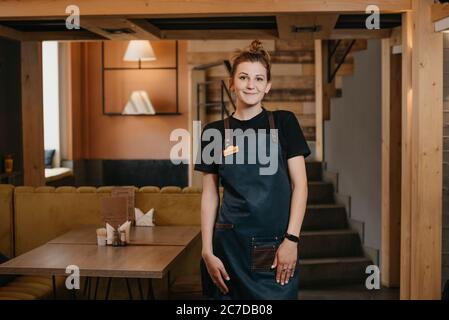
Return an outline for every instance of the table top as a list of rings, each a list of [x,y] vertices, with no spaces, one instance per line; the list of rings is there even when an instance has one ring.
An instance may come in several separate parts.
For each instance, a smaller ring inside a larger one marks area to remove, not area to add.
[[[172,265],[182,254],[186,247],[184,246],[137,246],[115,247],[107,246],[101,247],[96,245],[82,244],[52,244],[48,243],[10,260],[0,265],[0,274],[23,275],[70,275],[65,273],[67,266],[72,265],[78,266],[80,271],[80,276],[103,277],[142,278],[163,278]]]
[[[155,226],[153,227],[132,227],[130,231],[130,240],[129,245],[138,245],[142,246],[149,245],[187,246],[195,239],[200,236],[200,226]],[[96,230],[99,226],[86,226],[80,228],[74,229],[50,241],[49,244],[97,244]]]

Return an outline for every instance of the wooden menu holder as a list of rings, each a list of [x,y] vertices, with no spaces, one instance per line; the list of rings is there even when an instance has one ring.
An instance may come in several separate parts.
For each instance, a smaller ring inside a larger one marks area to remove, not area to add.
[[[111,192],[111,196],[114,197],[123,197],[127,199],[127,220],[130,220],[132,225],[135,225],[135,192],[136,188],[134,187],[114,187]]]

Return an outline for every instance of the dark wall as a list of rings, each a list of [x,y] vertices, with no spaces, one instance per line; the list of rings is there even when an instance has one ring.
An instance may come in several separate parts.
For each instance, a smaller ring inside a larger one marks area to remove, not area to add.
[[[72,165],[75,175],[75,186],[122,186],[131,185],[139,187],[146,186],[157,186],[161,187],[168,186],[175,186],[184,187],[188,185],[188,165],[184,164],[176,165],[172,164],[170,160],[118,160],[96,159],[75,160]]]
[[[20,42],[0,38],[0,173],[4,173],[3,159],[6,154],[13,153],[14,161],[14,171],[22,171],[22,155],[21,118],[21,101],[20,56]]]

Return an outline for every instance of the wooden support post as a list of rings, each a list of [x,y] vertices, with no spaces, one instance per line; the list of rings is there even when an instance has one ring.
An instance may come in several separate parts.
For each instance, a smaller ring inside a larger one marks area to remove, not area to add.
[[[22,99],[22,128],[23,150],[24,185],[31,186],[40,186],[45,185],[44,164],[44,141],[43,118],[43,95],[42,72],[42,46],[41,42],[32,42],[26,41],[21,43],[21,75],[22,91],[21,95]]]
[[[324,86],[323,82],[326,80],[323,77],[323,51],[322,40],[314,40],[315,54],[315,120],[315,139],[316,161],[324,161],[323,125],[323,102]]]
[[[442,34],[434,33],[431,18],[432,0],[412,0],[412,11],[403,14],[402,33],[403,52],[402,85],[402,145],[401,242],[401,281],[400,295],[401,299],[441,299],[441,272],[442,196],[442,137],[443,133],[442,90],[443,50]]]
[[[382,213],[382,219],[381,278],[382,285],[388,287],[398,287],[400,275],[400,228],[401,196],[401,54],[393,55],[392,50],[393,38],[382,39],[382,126]]]
[[[325,39],[322,43],[322,47],[321,51],[322,53],[321,57],[322,73],[321,73],[323,89],[322,108],[323,120],[330,120],[330,90],[329,90],[331,86],[328,82],[328,71],[327,71],[330,66],[328,63],[328,51],[329,41]]]

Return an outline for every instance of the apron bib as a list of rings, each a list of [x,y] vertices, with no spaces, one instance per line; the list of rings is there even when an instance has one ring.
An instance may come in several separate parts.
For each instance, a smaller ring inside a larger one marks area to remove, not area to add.
[[[204,261],[201,259],[201,268],[203,291],[204,295],[213,299],[258,299],[297,299],[299,275],[297,262],[293,278],[283,286],[277,283],[275,278],[276,270],[271,268],[278,247],[283,240],[283,236],[287,230],[290,212],[291,194],[291,187],[286,164],[283,160],[281,147],[274,124],[273,114],[267,111],[271,131],[269,134],[256,132],[252,141],[266,143],[266,155],[269,155],[270,139],[277,151],[277,169],[273,175],[260,175],[260,168],[267,168],[270,164],[261,164],[257,156],[256,151],[244,146],[243,139],[235,138],[238,152],[222,157],[222,161],[219,167],[219,174],[224,190],[222,204],[217,215],[213,237],[213,254],[220,258],[231,279],[225,282],[230,291],[224,296],[213,283],[207,271]],[[229,118],[225,118],[224,122],[225,132],[225,150],[232,141],[229,130]],[[236,158],[244,153],[244,164],[236,163]],[[226,157],[234,157],[233,163],[226,163]],[[247,160],[256,159],[255,163]],[[245,133],[245,137],[251,136]]]

